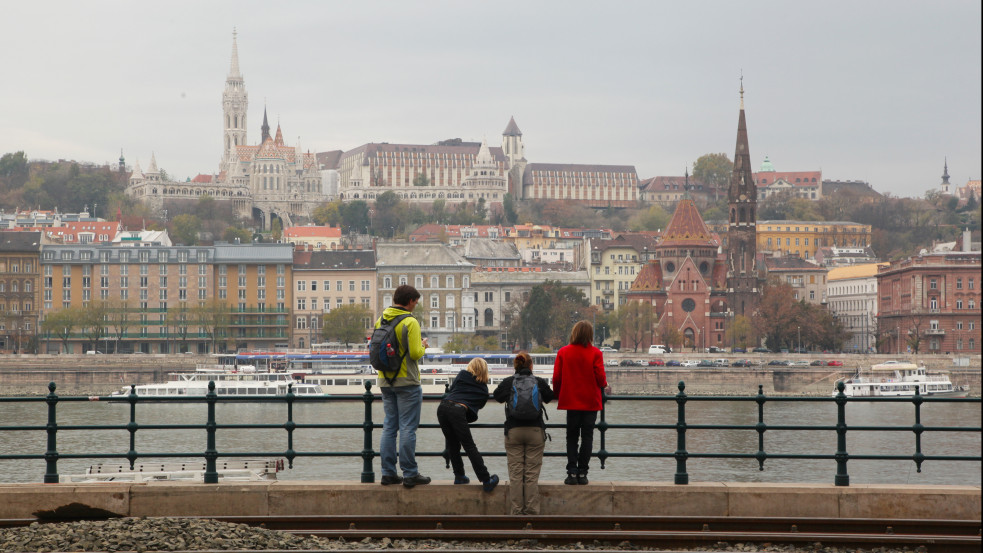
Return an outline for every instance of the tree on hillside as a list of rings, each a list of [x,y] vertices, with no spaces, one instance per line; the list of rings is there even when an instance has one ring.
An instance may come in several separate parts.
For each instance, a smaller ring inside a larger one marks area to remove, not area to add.
[[[507,225],[515,225],[518,220],[518,214],[515,208],[515,200],[511,194],[505,194],[503,200],[503,205],[504,223]]]
[[[638,213],[631,217],[628,222],[628,229],[632,231],[657,231],[666,228],[672,216],[660,205],[656,204],[651,206],[646,210]]]
[[[402,223],[400,216],[403,205],[402,201],[396,193],[392,191],[386,191],[378,196],[375,202],[374,207],[375,211],[372,220],[372,228],[373,234],[387,238],[394,237],[397,231],[401,231]]]
[[[0,189],[6,190],[20,188],[26,183],[28,176],[28,166],[26,157],[24,151],[4,154],[0,159]]]
[[[420,172],[415,175],[412,182],[413,186],[419,187],[423,187],[430,186],[430,180],[424,172]]]
[[[312,218],[317,225],[324,225],[337,226],[341,221],[340,207],[342,204],[342,200],[336,200],[331,202],[327,202],[315,208],[312,213]]]
[[[321,331],[321,335],[324,340],[341,342],[348,346],[352,343],[363,343],[372,321],[373,313],[365,306],[358,304],[350,304],[335,308],[323,316],[323,325]]]
[[[174,216],[170,223],[170,233],[175,242],[184,245],[189,246],[197,244],[198,234],[201,229],[201,221],[197,216],[188,214]]]
[[[700,181],[714,189],[715,199],[727,189],[729,185],[730,178],[733,172],[733,162],[723,153],[710,153],[700,156],[693,164],[693,176],[695,180]]]
[[[232,226],[227,226],[222,235],[222,240],[223,240],[231,244],[237,243],[246,244],[250,243],[252,236],[252,231],[243,228],[239,228]]]

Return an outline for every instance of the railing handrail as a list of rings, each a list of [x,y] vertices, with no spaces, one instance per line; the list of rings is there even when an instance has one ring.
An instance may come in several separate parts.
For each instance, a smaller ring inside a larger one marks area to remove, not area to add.
[[[42,454],[0,454],[0,460],[46,460],[46,469],[43,479],[44,483],[57,483],[59,479],[57,464],[60,459],[126,459],[132,469],[138,458],[174,458],[205,457],[204,483],[218,483],[216,460],[220,457],[250,457],[280,455],[286,458],[290,469],[296,457],[361,457],[363,461],[362,482],[369,483],[376,481],[371,461],[380,454],[373,450],[372,432],[383,426],[372,419],[372,404],[380,399],[371,392],[372,383],[366,381],[364,394],[326,395],[294,395],[291,384],[287,395],[218,396],[214,381],[210,381],[205,396],[138,396],[133,385],[128,396],[57,396],[54,382],[48,385],[49,395],[26,397],[0,397],[0,403],[48,403],[48,419],[45,425],[0,425],[0,432],[21,431],[44,431],[47,435],[46,451]],[[692,458],[756,459],[761,471],[767,459],[809,459],[832,460],[836,461],[835,486],[849,486],[848,460],[914,460],[919,473],[924,461],[981,461],[981,456],[926,455],[922,450],[921,436],[927,432],[982,432],[980,427],[925,426],[921,424],[921,405],[925,403],[981,403],[981,398],[923,397],[917,393],[912,397],[846,397],[842,381],[837,384],[838,394],[833,397],[767,397],[759,384],[757,396],[686,396],[684,382],[679,382],[677,394],[672,396],[632,395],[603,395],[603,401],[669,401],[677,403],[676,422],[645,424],[608,423],[605,408],[600,411],[597,427],[600,435],[599,449],[595,454],[603,470],[607,458],[674,458],[676,462],[675,485],[689,484],[687,461]],[[58,425],[56,408],[60,402],[116,401],[129,403],[129,421],[125,424],[101,425]],[[836,425],[769,425],[764,422],[764,406],[770,402],[832,402],[836,404],[837,420]],[[693,453],[686,450],[686,434],[688,430],[734,430],[755,431],[758,435],[758,450],[753,453]],[[61,453],[57,447],[57,432],[62,431],[88,431],[93,430],[124,430],[129,432],[129,449],[126,454],[110,453]],[[766,453],[765,448],[765,432],[770,430],[801,431],[832,431],[837,433],[836,451],[822,454]],[[214,445],[217,431],[234,429],[284,429],[287,433],[287,450],[273,452],[219,452]],[[915,435],[915,453],[911,455],[875,455],[847,453],[846,438],[848,431],[874,431],[911,432]],[[912,403],[914,409],[914,424],[907,426],[846,426],[846,404],[860,402]],[[203,429],[206,433],[206,449],[204,453],[136,452],[136,432],[144,430],[172,430]],[[757,404],[757,424],[688,424],[685,417],[687,402],[753,402]],[[670,452],[611,452],[606,450],[606,432],[612,429],[643,430],[676,430],[677,449]],[[359,451],[295,451],[293,432],[298,429],[363,429],[363,449]],[[293,420],[293,407],[296,402],[327,402],[361,400],[365,407],[362,423],[298,423]],[[284,423],[256,424],[220,424],[215,419],[215,404],[243,402],[287,403],[287,417]],[[137,424],[137,404],[148,403],[206,403],[207,417],[205,424]],[[472,428],[502,428],[502,423],[476,423]],[[444,395],[426,394],[424,401],[439,401]],[[442,452],[417,452],[418,456],[447,456]],[[440,428],[437,423],[420,424],[420,428]],[[564,456],[565,452],[546,452],[545,456]],[[486,456],[504,456],[505,452],[486,452]],[[547,428],[563,428],[562,424],[548,424]]]

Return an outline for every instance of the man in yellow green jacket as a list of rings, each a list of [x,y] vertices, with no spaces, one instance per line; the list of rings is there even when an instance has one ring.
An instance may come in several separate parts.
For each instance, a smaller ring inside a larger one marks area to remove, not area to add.
[[[416,443],[416,431],[419,425],[422,403],[422,390],[418,362],[424,355],[428,340],[421,337],[420,323],[413,317],[408,315],[396,325],[395,331],[399,348],[403,359],[396,377],[391,383],[380,373],[377,380],[383,398],[384,417],[380,448],[382,485],[401,484],[408,488],[431,483],[431,478],[420,475],[415,457]],[[375,328],[379,328],[384,318],[387,322],[399,316],[411,314],[422,296],[413,286],[401,285],[393,292],[393,306],[386,308],[382,316],[376,323]],[[402,477],[396,473],[397,449],[397,432],[399,436],[398,459]]]

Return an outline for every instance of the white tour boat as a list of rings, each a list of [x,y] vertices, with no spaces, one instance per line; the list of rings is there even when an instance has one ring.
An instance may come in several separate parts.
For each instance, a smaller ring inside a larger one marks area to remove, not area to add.
[[[203,396],[207,394],[209,381],[215,381],[215,393],[220,396],[247,396],[252,395],[285,396],[291,388],[294,395],[318,395],[326,393],[318,384],[296,379],[291,373],[259,371],[252,365],[240,365],[235,368],[198,368],[194,372],[182,373],[170,373],[168,382],[136,385],[135,390],[138,396],[146,398],[178,396]],[[115,398],[124,398],[130,394],[131,387],[127,386],[111,394]]]
[[[913,397],[917,391],[919,395],[927,397],[967,397],[968,388],[960,386],[954,386],[946,373],[929,373],[924,366],[903,362],[888,362],[881,364],[873,365],[868,372],[858,372],[854,377],[839,380],[845,384],[844,393],[847,397]],[[839,393],[834,384],[833,397]]]

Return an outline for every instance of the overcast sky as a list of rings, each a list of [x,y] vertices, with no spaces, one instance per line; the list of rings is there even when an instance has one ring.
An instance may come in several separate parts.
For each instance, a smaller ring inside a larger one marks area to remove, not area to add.
[[[734,154],[742,70],[752,159],[756,169],[767,154],[778,171],[822,170],[824,179],[862,179],[881,192],[917,197],[939,184],[946,155],[953,184],[981,177],[981,9],[979,1],[671,2],[526,1],[470,2],[409,1],[405,2],[180,2],[11,2],[3,4],[3,76],[0,80],[0,154],[24,149],[30,159],[72,159],[97,163],[115,162],[122,150],[129,164],[139,160],[145,170],[153,151],[160,166],[179,179],[217,171],[222,151],[222,92],[229,69],[233,26],[238,30],[239,61],[249,99],[249,144],[259,141],[264,101],[273,127],[280,121],[286,142],[312,151],[347,150],[368,142],[427,144],[454,137],[500,145],[502,132],[513,115],[522,133],[529,162],[635,165],[640,178],[680,174],[705,152]]]

